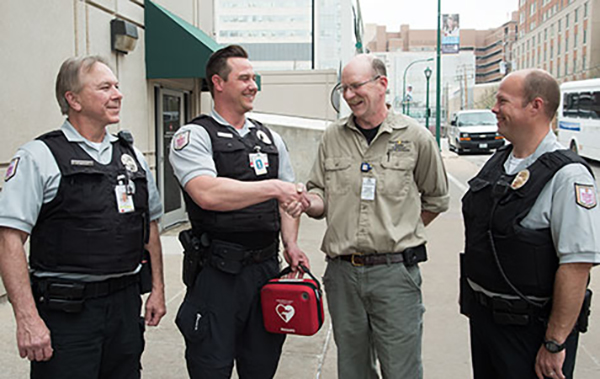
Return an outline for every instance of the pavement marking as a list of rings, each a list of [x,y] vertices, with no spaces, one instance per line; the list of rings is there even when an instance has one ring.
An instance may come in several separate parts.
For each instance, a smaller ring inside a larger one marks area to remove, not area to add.
[[[580,344],[584,351],[595,364],[596,366],[600,367],[600,363],[591,353],[586,347],[584,344]]]
[[[459,180],[453,176],[451,174],[447,173],[447,176],[450,181],[459,188],[462,192],[466,192],[468,188],[468,187]]]
[[[326,337],[324,342],[323,347],[320,358],[319,359],[317,371],[316,375],[316,379],[320,378],[325,359],[328,348],[331,340],[332,334],[332,325],[330,321],[328,324],[328,329]]]

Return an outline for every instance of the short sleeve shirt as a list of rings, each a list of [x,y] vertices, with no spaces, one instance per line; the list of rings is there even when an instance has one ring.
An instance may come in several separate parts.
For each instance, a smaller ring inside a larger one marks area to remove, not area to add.
[[[590,207],[590,203],[585,206],[578,203],[578,191],[585,187],[593,189],[593,198],[597,200],[597,188],[593,177],[584,165],[576,163],[567,165],[560,169],[544,187],[529,213],[521,222],[521,226],[531,229],[537,229],[550,228],[555,247],[561,264],[579,262],[600,264],[600,211],[598,205]],[[533,164],[542,154],[564,148],[557,140],[554,132],[550,131],[532,155],[523,159],[509,172],[507,162],[505,162],[505,169],[508,174],[514,174]]]
[[[173,138],[169,155],[169,159],[175,174],[183,188],[192,179],[198,176],[204,176],[217,177],[216,167],[213,158],[212,143],[209,135],[203,127],[195,124],[188,124],[181,127],[177,132]],[[294,182],[295,179],[286,145],[279,134],[271,130],[275,145],[279,152],[279,164],[278,179],[288,182]],[[251,121],[246,119],[244,126],[240,129],[236,129],[226,121],[213,109],[211,113],[211,117],[220,124],[225,126],[233,132],[237,133],[242,137],[249,133],[251,128],[255,127]],[[180,142],[184,147],[180,146],[176,149],[174,143],[182,138],[184,142]]]
[[[35,140],[27,143],[19,149],[12,160],[6,175],[3,189],[0,193],[0,226],[19,230],[30,234],[37,220],[42,205],[53,200],[57,193],[61,179],[60,170],[49,148],[41,141]],[[61,128],[62,131],[70,142],[75,142],[95,160],[103,164],[108,164],[112,157],[112,142],[116,141],[116,137],[107,132],[103,141],[98,145],[83,138],[69,122],[65,121]],[[157,220],[162,214],[162,206],[159,193],[149,167],[142,154],[138,149],[134,149],[138,160],[146,172],[149,195],[149,210],[151,220]]]

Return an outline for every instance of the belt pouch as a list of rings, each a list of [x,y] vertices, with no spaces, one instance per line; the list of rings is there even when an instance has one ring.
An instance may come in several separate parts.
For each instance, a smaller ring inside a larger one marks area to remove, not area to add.
[[[81,283],[72,283],[48,282],[42,303],[50,310],[58,310],[70,313],[78,313],[83,309],[85,285]]]
[[[246,250],[243,246],[225,241],[213,240],[209,249],[211,265],[216,268],[228,274],[237,275],[243,270],[243,262]]]
[[[576,329],[581,333],[587,332],[589,323],[589,317],[591,313],[591,309],[592,293],[591,289],[587,288],[585,294],[584,299],[581,311],[578,318],[576,325]]]
[[[526,304],[522,306],[517,306],[518,303],[505,299],[494,297],[492,300],[492,316],[495,323],[499,325],[506,325],[525,326],[530,323],[532,316],[530,308]]]
[[[150,256],[149,252],[146,250],[144,250],[143,257],[141,263],[142,266],[140,272],[140,278],[139,285],[141,294],[145,294],[151,292],[152,288],[152,272]]]
[[[474,301],[474,292],[469,284],[467,279],[465,257],[465,253],[459,253],[460,268],[459,291],[459,297],[460,313],[468,317],[470,316],[470,308]]]
[[[421,262],[427,261],[427,254],[426,250],[425,245],[421,245],[413,248],[407,248],[402,252],[404,264],[406,266],[412,266]]]

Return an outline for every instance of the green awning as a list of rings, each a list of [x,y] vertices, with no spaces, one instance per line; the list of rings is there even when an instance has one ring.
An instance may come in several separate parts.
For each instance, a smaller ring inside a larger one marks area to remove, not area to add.
[[[202,31],[159,5],[149,0],[145,0],[145,42],[146,64],[146,78],[151,79],[182,78],[204,78],[206,64],[210,55],[221,47],[218,43]]]

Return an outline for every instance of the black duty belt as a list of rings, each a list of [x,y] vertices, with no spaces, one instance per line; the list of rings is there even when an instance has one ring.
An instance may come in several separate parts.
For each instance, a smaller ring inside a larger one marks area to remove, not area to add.
[[[336,259],[340,259],[349,262],[354,266],[358,267],[363,266],[370,266],[386,264],[403,263],[408,267],[427,260],[427,252],[424,244],[413,248],[409,248],[401,252],[377,254],[354,254],[338,256]]]
[[[40,296],[76,299],[82,300],[106,296],[121,290],[129,286],[139,282],[139,274],[129,275],[109,279],[97,282],[90,282],[72,281],[55,278],[46,278],[32,277],[32,285],[35,293]]]
[[[260,249],[249,249],[242,245],[220,240],[212,240],[208,252],[208,259],[213,266],[229,274],[239,274],[244,267],[253,264],[263,262],[276,256],[278,252],[279,240],[277,239],[269,245]]]

